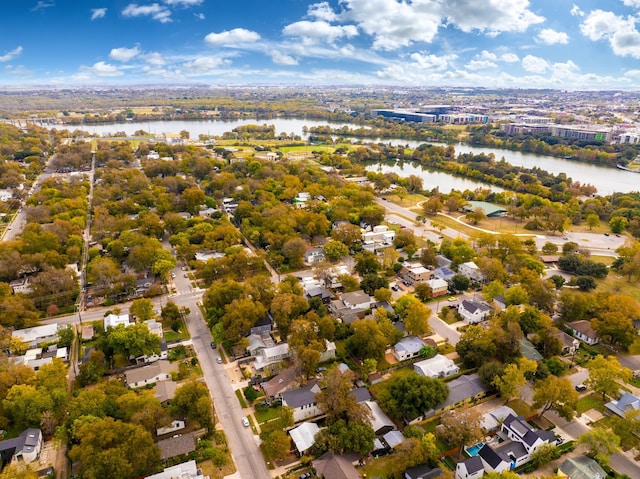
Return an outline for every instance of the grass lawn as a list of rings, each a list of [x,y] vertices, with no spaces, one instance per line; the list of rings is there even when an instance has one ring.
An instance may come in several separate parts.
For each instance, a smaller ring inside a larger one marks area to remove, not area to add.
[[[523,401],[519,399],[515,399],[508,402],[507,405],[513,409],[516,413],[516,414],[521,416],[528,417],[533,416],[537,411]]]
[[[221,479],[227,476],[232,474],[236,471],[235,466],[232,460],[229,460],[228,463],[221,467],[218,467],[214,465],[212,460],[208,460],[197,464],[202,471],[205,476],[208,476],[212,479]]]
[[[258,423],[258,424],[262,424],[278,417],[281,407],[270,407],[263,409],[255,409],[254,415]]]
[[[362,476],[369,478],[387,478],[400,479],[402,473],[406,467],[401,462],[402,458],[396,455],[392,454],[387,456],[383,456],[378,458],[369,458],[366,462],[363,471],[366,475]]]
[[[189,334],[186,328],[184,327],[178,332],[176,332],[170,329],[166,331],[163,331],[163,334],[166,341],[181,340],[185,340],[189,339]]]
[[[611,271],[609,275],[605,278],[596,280],[598,285],[598,291],[605,291],[616,294],[621,294],[630,296],[640,302],[640,288],[638,288],[637,283],[629,282],[627,281],[627,277],[619,275],[614,271]]]
[[[242,392],[242,390],[238,389],[240,390],[236,390],[235,393],[239,401],[242,408],[246,408],[247,406],[247,404]]]
[[[601,412],[605,411],[604,410],[604,406],[599,396],[594,394],[589,395],[579,399],[576,410],[577,415],[580,415],[585,412],[591,409],[595,409]]]

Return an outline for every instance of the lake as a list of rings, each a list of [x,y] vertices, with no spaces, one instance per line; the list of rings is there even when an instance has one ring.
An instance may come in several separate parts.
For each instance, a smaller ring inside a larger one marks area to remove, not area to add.
[[[582,163],[566,159],[470,145],[462,143],[454,144],[456,153],[494,154],[497,160],[503,158],[510,164],[531,168],[536,166],[555,174],[564,173],[575,181],[595,186],[601,196],[618,192],[640,191],[640,174],[592,164]],[[183,130],[189,131],[192,138],[196,138],[201,134],[212,136],[220,136],[238,126],[251,124],[264,125],[275,125],[276,133],[284,132],[304,136],[302,127],[329,126],[336,127],[347,126],[358,129],[359,125],[318,120],[273,118],[268,120],[245,119],[241,120],[190,120],[131,122],[91,125],[80,125],[72,127],[104,136],[118,132],[125,132],[128,136],[141,129],[153,134],[168,133],[177,133]],[[394,145],[404,145],[414,148],[426,142],[397,139],[357,139],[363,142],[378,142]],[[474,184],[473,189],[482,184],[477,182],[456,177],[440,172],[439,183],[442,193],[447,189],[443,183],[445,178],[452,178],[451,184],[461,185],[466,181],[466,185]],[[413,171],[409,172],[412,167],[408,163],[396,173],[402,175],[417,174]],[[425,189],[437,172],[429,171],[429,179],[425,178]],[[469,186],[454,187],[463,190]],[[445,145],[440,143],[430,143],[437,145]]]

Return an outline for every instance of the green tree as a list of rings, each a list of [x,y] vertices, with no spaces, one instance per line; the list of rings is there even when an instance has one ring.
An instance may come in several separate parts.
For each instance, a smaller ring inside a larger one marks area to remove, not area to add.
[[[430,330],[429,325],[429,319],[431,315],[431,309],[426,306],[416,298],[412,296],[406,295],[398,299],[394,305],[394,309],[400,319],[404,322],[406,330],[409,335],[415,335],[420,336],[428,334]]]
[[[214,425],[213,418],[213,406],[207,386],[197,381],[190,381],[183,384],[176,390],[174,398],[170,401],[169,410],[172,415],[178,417],[186,417],[191,420],[196,421],[203,427],[210,429]]]
[[[31,427],[39,427],[42,419],[42,415],[45,411],[52,410],[54,405],[50,395],[41,390],[37,390],[35,386],[20,384],[16,384],[9,389],[6,398],[2,401],[5,415],[10,419],[17,429],[22,430]]]
[[[349,247],[340,241],[330,240],[323,247],[326,258],[330,261],[334,262],[339,260],[349,254]]]
[[[505,399],[505,403],[512,399],[520,397],[520,388],[526,384],[527,380],[525,376],[534,372],[537,368],[537,362],[522,357],[518,359],[516,363],[508,364],[505,368],[502,376],[494,378],[494,385],[499,392],[501,396]]]
[[[589,227],[589,230],[591,230],[595,227],[598,227],[600,224],[600,219],[598,215],[597,214],[591,213],[586,216],[586,222]]]
[[[354,269],[359,275],[363,277],[369,274],[375,274],[379,271],[381,266],[376,256],[373,252],[367,250],[360,253],[355,256],[355,264]]]
[[[463,275],[459,274],[455,274],[450,282],[452,286],[455,291],[465,291],[469,288],[471,283],[469,278]]]
[[[556,255],[558,252],[558,247],[555,243],[547,242],[543,245],[542,250],[542,252],[546,255]]]
[[[320,392],[316,393],[315,399],[320,409],[326,414],[328,424],[332,424],[340,420],[344,420],[349,423],[356,422],[362,422],[369,418],[370,414],[365,406],[359,404],[351,393],[354,376],[350,370],[343,373],[337,367],[329,370],[323,382],[323,387]]]
[[[603,357],[602,355],[598,355],[586,364],[586,367],[589,371],[589,378],[584,382],[596,392],[602,394],[602,400],[605,401],[607,395],[611,397],[615,397],[620,389],[620,383],[629,381],[633,373],[627,368],[621,366],[615,356]]]
[[[79,373],[77,377],[78,383],[82,387],[99,382],[107,372],[107,369],[105,361],[105,354],[100,349],[93,349],[90,354],[88,360],[79,365]]]
[[[586,446],[588,450],[588,455],[597,461],[602,464],[607,464],[611,456],[612,455],[620,451],[620,437],[615,434],[612,430],[598,427],[594,427],[580,436],[578,443]]]
[[[361,360],[368,358],[372,358],[378,360],[382,359],[387,345],[387,340],[376,321],[368,320],[357,320],[352,323],[351,328],[354,332],[346,341],[346,347],[348,352]]]
[[[613,233],[618,234],[622,233],[627,227],[629,223],[625,217],[621,216],[614,216],[610,218],[609,223],[610,228]]]
[[[120,324],[115,327],[109,327],[106,332],[106,337],[98,345],[109,359],[115,354],[121,354],[124,358],[137,357],[145,355],[149,356],[160,353],[160,337],[151,332],[145,324],[138,323],[127,326]]]
[[[289,333],[292,322],[307,312],[310,308],[307,300],[302,297],[295,294],[287,293],[277,295],[273,300],[271,304],[271,312],[275,322],[278,327],[281,337],[287,337]]]
[[[527,304],[529,299],[529,295],[524,287],[520,285],[510,287],[506,292],[504,296],[506,301],[508,305],[514,305]]]
[[[537,469],[544,466],[553,460],[557,459],[561,456],[561,452],[555,444],[546,443],[539,446],[531,455],[531,462]]]
[[[427,378],[413,371],[405,375],[395,375],[390,379],[383,383],[378,396],[379,403],[387,412],[398,419],[411,420],[427,412],[445,400],[448,395],[448,386],[438,379]]]
[[[79,475],[84,478],[91,479],[113,479],[132,478],[144,476],[154,472],[160,460],[160,452],[150,433],[141,426],[122,422],[111,417],[107,417],[79,427],[75,433],[78,443],[72,446],[69,455],[72,461],[79,463]]]
[[[467,221],[473,225],[476,225],[486,218],[486,214],[482,208],[475,208],[474,210],[466,214],[466,217]]]
[[[424,302],[428,301],[431,297],[432,289],[428,284],[424,283],[417,283],[414,288],[414,294],[420,301]]]
[[[541,416],[548,410],[554,410],[562,417],[568,421],[572,420],[577,406],[579,397],[572,384],[567,378],[559,378],[553,375],[551,375],[546,378],[536,383],[534,387],[533,406],[542,409]]]
[[[141,298],[133,301],[131,305],[129,310],[132,315],[136,317],[136,321],[142,322],[150,319],[154,319],[156,315],[153,304],[151,300],[147,298]]]

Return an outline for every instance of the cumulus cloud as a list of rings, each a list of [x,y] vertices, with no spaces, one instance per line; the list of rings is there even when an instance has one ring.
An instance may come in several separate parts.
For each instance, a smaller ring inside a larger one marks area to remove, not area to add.
[[[544,18],[533,13],[529,8],[529,0],[487,0],[480,2],[476,0],[448,0],[444,3],[447,20],[465,32],[478,31],[486,32],[493,36],[503,32],[522,32],[527,30],[529,26],[543,22]]]
[[[517,54],[513,53],[505,53],[500,56],[500,60],[504,62],[510,63],[514,63],[520,61],[520,60]]]
[[[150,52],[152,53],[148,53],[141,55],[141,58],[146,62],[152,65],[159,66],[165,65],[167,63],[165,59],[160,53],[156,52]]]
[[[309,6],[308,11],[308,16],[319,20],[323,20],[329,22],[333,22],[337,20],[337,16],[333,9],[330,6],[328,2],[320,2],[322,3],[313,4]]]
[[[571,9],[570,12],[572,16],[576,16],[583,17],[585,14],[580,8],[578,5],[574,4]]]
[[[640,8],[640,0],[623,0],[623,4],[626,6],[628,6],[636,8]]]
[[[256,32],[242,28],[236,28],[229,31],[225,31],[218,33],[209,33],[205,38],[206,43],[213,46],[224,45],[231,45],[242,43],[252,43],[257,41],[260,39],[260,35]]]
[[[573,61],[569,60],[565,63],[555,63],[551,66],[552,76],[560,78],[565,78],[573,76],[579,73],[580,69]]]
[[[526,55],[522,60],[522,66],[525,71],[532,73],[541,74],[545,72],[549,67],[548,62],[542,58],[531,55]]]
[[[123,72],[121,71],[115,66],[102,61],[96,63],[92,66],[86,69],[95,75],[101,77],[111,77],[122,76]]]
[[[201,13],[196,13],[198,14],[194,14],[197,19],[200,20],[205,20],[206,18],[205,14]]]
[[[329,43],[333,43],[338,39],[344,37],[350,38],[358,34],[356,26],[348,25],[341,26],[335,25],[331,25],[325,21],[300,21],[286,26],[283,30],[283,34],[287,36],[300,37],[305,43],[314,43],[324,41]]]
[[[498,66],[495,62],[484,60],[478,60],[474,59],[470,61],[464,66],[469,70],[475,71],[478,70],[483,70],[495,68]]]
[[[552,29],[547,28],[541,30],[537,36],[537,40],[542,43],[549,45],[558,44],[567,44],[569,39],[568,34],[564,32],[558,32]]]
[[[23,52],[23,48],[22,46],[18,46],[13,50],[8,52],[3,55],[0,56],[0,62],[6,62],[11,60],[18,56]]]
[[[132,48],[120,47],[122,48],[113,48],[109,54],[110,58],[122,62],[126,62],[132,59],[137,56],[140,52],[139,46],[136,46]]]
[[[103,18],[106,16],[107,8],[94,8],[96,9],[91,9],[92,15],[91,14],[91,19],[92,21],[98,19]]]
[[[441,56],[425,53],[414,53],[410,55],[412,61],[410,65],[411,67],[423,70],[445,70],[450,66],[450,62],[454,61],[458,57],[455,55],[449,55]]]
[[[271,52],[271,57],[273,62],[279,65],[297,65],[298,61],[293,57],[282,52],[277,50]]]
[[[634,58],[640,58],[640,33],[635,26],[636,20],[632,17],[625,17],[617,15],[615,13],[597,9],[591,12],[587,15],[580,26],[582,34],[593,41],[604,40],[608,41],[614,54],[620,56],[630,56]]]
[[[193,75],[203,75],[208,74],[215,70],[219,69],[220,67],[229,64],[228,60],[222,58],[210,56],[200,57],[182,64],[182,66],[187,73]]]
[[[140,5],[133,3],[126,6],[122,13],[126,17],[131,17],[148,16],[155,20],[159,21],[161,23],[167,23],[172,21],[171,16],[171,11],[166,6],[155,3],[148,5]]]

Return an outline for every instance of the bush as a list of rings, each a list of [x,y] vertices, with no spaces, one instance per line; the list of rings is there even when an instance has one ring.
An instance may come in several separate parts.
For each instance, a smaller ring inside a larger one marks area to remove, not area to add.
[[[259,395],[259,393],[252,387],[254,386],[248,386],[242,390],[245,398],[250,402],[252,402],[256,400]]]

